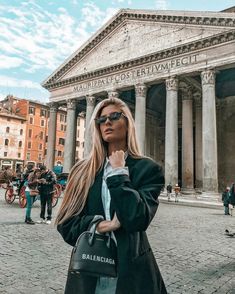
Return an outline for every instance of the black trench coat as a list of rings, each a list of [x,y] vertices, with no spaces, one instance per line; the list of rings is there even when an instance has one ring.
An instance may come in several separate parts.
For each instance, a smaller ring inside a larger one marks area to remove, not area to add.
[[[118,279],[117,283],[116,294],[163,294],[167,293],[163,280],[147,238],[146,231],[156,212],[159,203],[157,199],[164,184],[164,179],[162,171],[159,165],[149,158],[135,159],[129,156],[126,158],[126,165],[129,169],[129,177],[125,175],[118,175],[112,176],[107,179],[107,183],[111,197],[110,211],[112,216],[116,213],[121,224],[121,228],[114,232],[117,242],[118,269]],[[57,229],[68,244],[74,246],[79,235],[87,229],[91,221],[95,215],[104,215],[104,213],[101,196],[102,180],[103,171],[97,174],[94,184],[90,189],[85,207],[79,216],[74,216],[62,224],[58,225]],[[65,294],[95,294],[96,278],[80,274],[79,276],[68,273]]]

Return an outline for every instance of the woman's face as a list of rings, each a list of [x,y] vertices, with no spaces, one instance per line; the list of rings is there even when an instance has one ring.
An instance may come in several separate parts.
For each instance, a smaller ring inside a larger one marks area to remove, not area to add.
[[[122,144],[126,145],[127,129],[127,123],[126,118],[122,115],[120,115],[120,118],[114,120],[106,119],[106,121],[100,124],[100,129],[103,140],[108,143],[117,143],[118,145]],[[115,113],[120,113],[122,112],[120,108],[118,106],[114,105],[109,105],[105,107],[104,107],[101,112],[100,117],[107,117],[111,116]],[[119,115],[115,116],[119,118]]]

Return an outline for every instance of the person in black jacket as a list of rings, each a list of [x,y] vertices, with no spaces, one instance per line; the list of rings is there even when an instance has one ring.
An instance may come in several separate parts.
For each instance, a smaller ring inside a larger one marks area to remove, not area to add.
[[[166,288],[147,237],[146,231],[156,213],[159,204],[158,197],[164,184],[164,176],[161,168],[155,161],[140,154],[136,139],[134,123],[130,110],[122,100],[115,98],[102,100],[95,108],[90,124],[93,141],[89,156],[75,165],[70,172],[67,185],[62,203],[56,219],[57,229],[68,244],[74,246],[79,235],[88,229],[90,224],[96,215],[102,215],[105,220],[100,222],[97,227],[98,233],[112,232],[113,237],[117,245],[117,278],[94,277],[82,274],[68,274],[65,293],[70,294],[80,293],[87,294],[167,294]]]
[[[40,183],[39,188],[41,206],[40,219],[37,223],[42,223],[51,224],[52,214],[52,199],[54,187],[54,185],[56,182],[56,176],[54,172],[50,170],[44,165],[43,164],[40,168],[41,174],[39,178]],[[47,204],[47,219],[45,218],[46,206]]]

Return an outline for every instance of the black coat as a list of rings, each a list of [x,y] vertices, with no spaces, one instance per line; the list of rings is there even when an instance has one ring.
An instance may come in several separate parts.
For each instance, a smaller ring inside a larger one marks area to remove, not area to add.
[[[164,184],[164,179],[162,169],[153,160],[146,158],[138,159],[134,159],[128,156],[126,160],[126,166],[128,166],[130,176],[122,175],[118,175],[112,176],[107,179],[107,183],[111,197],[111,203],[110,207],[111,217],[116,212],[121,225],[120,229],[114,232],[117,240],[118,268],[118,277],[116,294],[166,294],[165,286],[146,235],[146,231],[156,212],[159,203],[157,199]],[[104,215],[104,212],[101,198],[102,178],[103,171],[97,174],[94,184],[90,189],[85,207],[79,216],[75,216],[58,226],[58,230],[61,234],[66,242],[74,246],[79,235],[87,229],[94,215]],[[96,278],[83,275],[78,276],[69,274],[68,277],[65,292],[67,294],[95,294]]]

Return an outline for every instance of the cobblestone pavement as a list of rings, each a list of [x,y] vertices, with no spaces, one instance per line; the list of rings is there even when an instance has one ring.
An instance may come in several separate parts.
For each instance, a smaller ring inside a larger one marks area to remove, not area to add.
[[[224,216],[222,209],[199,208],[168,204],[160,204],[159,210],[148,231],[149,239],[167,287],[169,294],[185,293],[190,294],[198,293],[202,294],[219,293],[217,294],[235,293],[235,238],[231,238],[224,235],[225,228],[231,228],[235,231],[235,217]],[[5,203],[3,192],[0,188],[0,294],[62,294],[64,288],[71,249],[69,245],[65,244],[53,225],[39,224],[32,226],[24,224],[25,210],[20,208],[17,200],[11,205]],[[35,203],[32,213],[32,219],[37,220],[39,216],[39,203]]]

